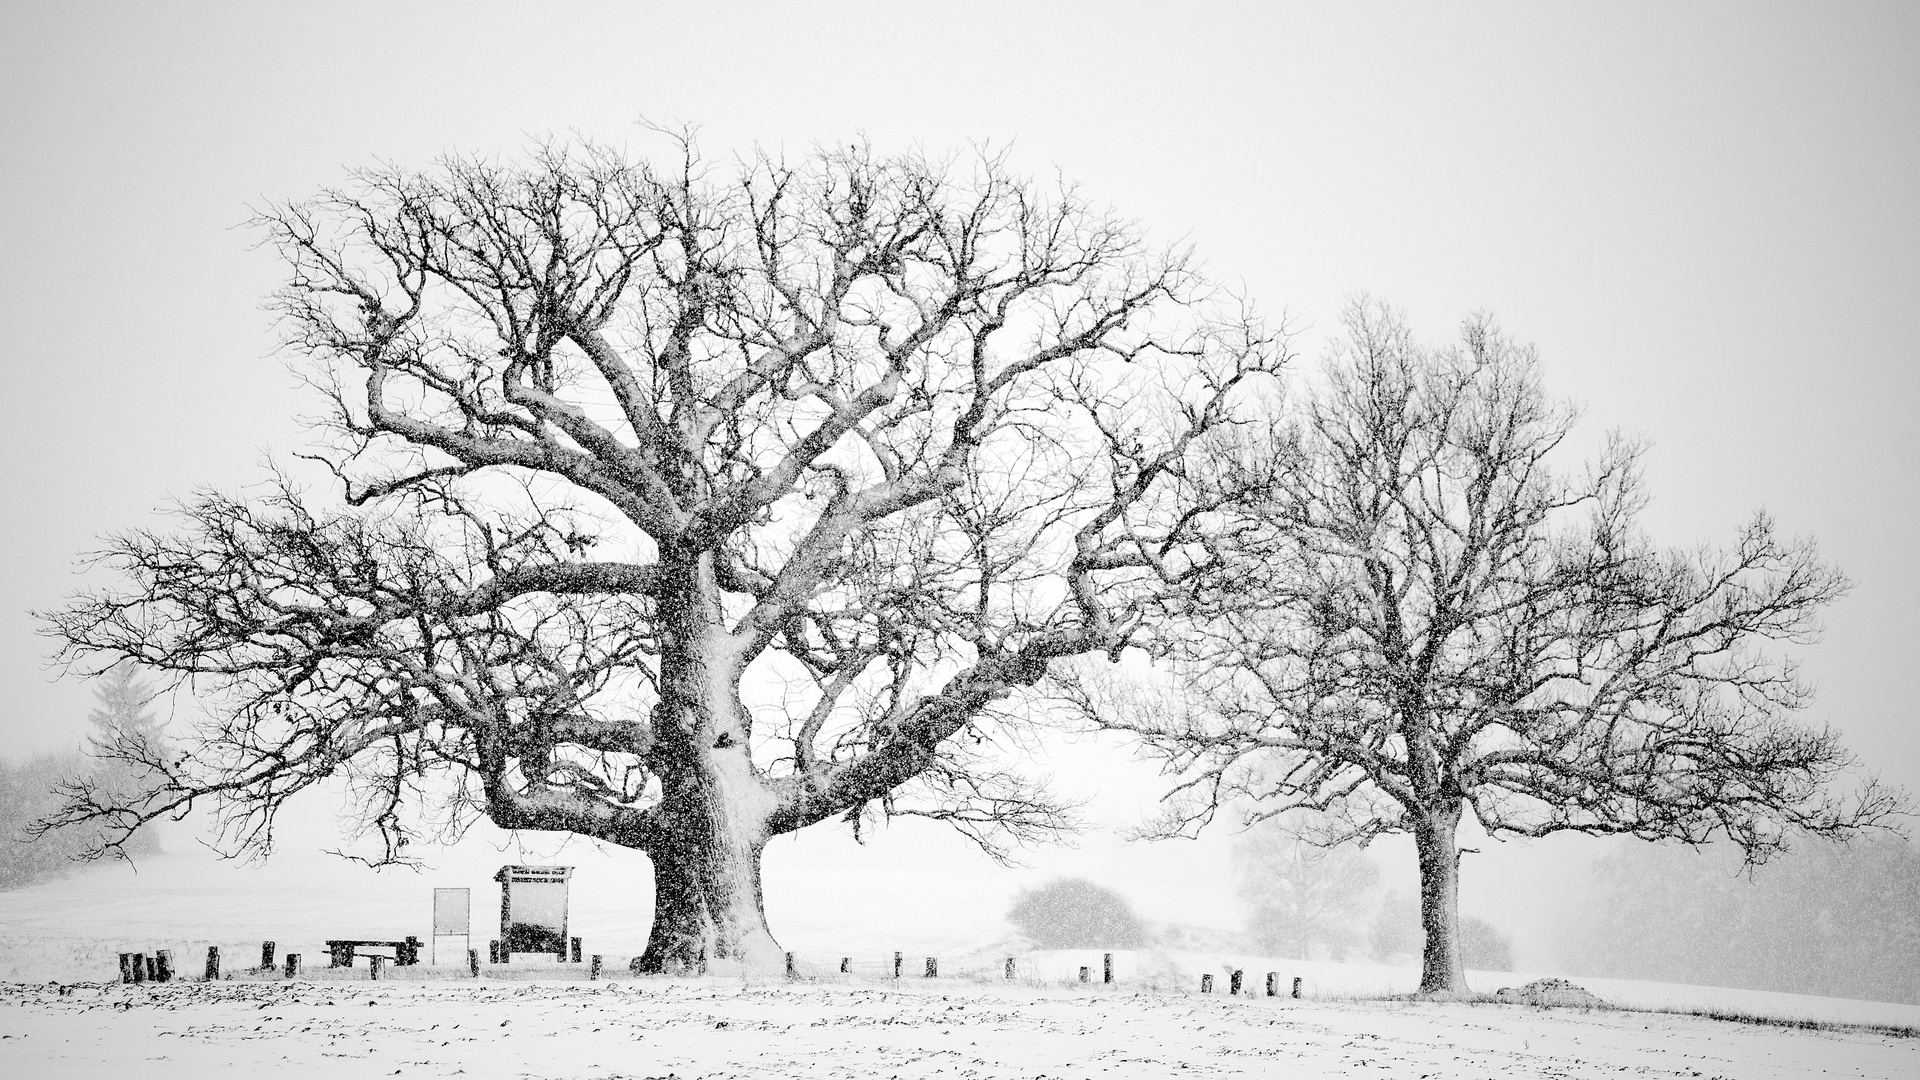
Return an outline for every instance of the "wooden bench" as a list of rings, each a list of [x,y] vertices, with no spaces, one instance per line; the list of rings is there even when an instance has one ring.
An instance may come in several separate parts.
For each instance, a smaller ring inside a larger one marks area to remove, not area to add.
[[[396,966],[410,966],[418,963],[418,955],[422,942],[417,937],[409,936],[403,940],[345,939],[329,939],[326,943],[329,950],[331,967],[351,967],[360,948],[392,948],[395,953],[394,961]]]

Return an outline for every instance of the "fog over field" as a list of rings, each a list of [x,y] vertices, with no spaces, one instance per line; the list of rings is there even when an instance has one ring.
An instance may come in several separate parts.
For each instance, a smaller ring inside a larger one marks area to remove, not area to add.
[[[368,868],[384,851],[349,811],[379,804],[381,784],[325,781],[286,804],[272,855],[258,864],[215,859],[206,804],[135,834],[132,865],[69,861],[100,834],[83,826],[24,842],[57,777],[89,776],[110,793],[138,779],[82,755],[90,737],[140,721],[173,746],[207,718],[212,682],[148,699],[61,671],[45,615],[127,580],[85,557],[132,530],[180,531],[172,508],[218,492],[234,514],[267,513],[269,461],[324,509],[343,506],[334,477],[312,456],[329,403],[312,357],[286,345],[289,326],[340,326],[347,369],[403,305],[405,273],[370,306],[298,253],[303,218],[285,209],[368,168],[427,178],[445,161],[511,169],[554,147],[596,146],[669,175],[686,166],[675,132],[697,139],[696,181],[750,193],[789,166],[823,206],[860,175],[900,177],[925,158],[958,199],[1018,179],[1089,237],[1142,236],[1116,267],[1168,266],[1166,310],[1141,301],[1142,340],[1207,318],[1182,379],[1155,382],[1104,337],[1085,370],[1020,400],[1005,431],[1047,431],[1030,460],[996,446],[980,455],[1046,490],[1025,512],[1124,487],[1126,442],[1100,419],[1218,391],[1220,364],[1265,379],[1235,407],[1294,408],[1335,383],[1322,362],[1355,355],[1353,317],[1372,298],[1434,356],[1489,316],[1514,356],[1535,348],[1546,398],[1581,410],[1551,460],[1575,483],[1633,445],[1653,547],[1708,566],[1763,511],[1782,550],[1846,575],[1792,633],[1759,649],[1797,664],[1798,684],[1747,688],[1754,716],[1791,698],[1793,723],[1829,730],[1853,762],[1825,789],[1845,799],[1875,779],[1895,802],[1920,792],[1920,717],[1907,684],[1917,649],[1920,345],[1920,14],[1906,4],[1551,7],[1223,4],[1196,11],[1141,4],[817,5],[341,4],[268,11],[241,4],[14,6],[0,14],[0,247],[10,422],[0,426],[0,827],[0,982],[112,982],[119,952],[169,947],[191,973],[207,945],[244,955],[271,938],[315,964],[327,936],[424,934],[434,887],[470,887],[482,953],[503,864],[572,866],[573,931],[618,974],[649,951],[654,899],[649,859],[614,843],[479,822],[456,844],[425,834],[404,849],[420,868]],[[995,806],[1018,840],[1003,863],[937,820],[885,816],[892,791],[825,792],[790,815],[818,823],[763,839],[765,928],[814,975],[837,976],[839,957],[946,956],[954,991],[1017,995],[967,1006],[1066,1030],[1079,966],[1119,951],[1127,990],[1151,988],[1159,1065],[1210,1052],[1187,1009],[1201,973],[1299,971],[1322,996],[1313,1024],[1345,1041],[1374,1021],[1347,997],[1409,993],[1422,983],[1419,854],[1405,831],[1321,853],[1245,816],[1273,806],[1232,799],[1196,838],[1145,839],[1175,778],[1122,731],[1096,731],[1066,700],[1169,717],[1202,694],[1107,700],[1104,684],[1027,686],[1005,675],[1007,724],[964,746],[967,783],[1012,768]],[[1622,1004],[1732,1010],[1849,1023],[1920,1025],[1920,856],[1902,812],[1844,845],[1789,832],[1786,850],[1751,868],[1724,837],[1700,849],[1624,835],[1489,836],[1469,811],[1457,832],[1462,951],[1472,992],[1564,976]],[[926,652],[917,692],[961,670],[953,641],[1080,633],[1071,664],[1159,686],[1175,647],[1149,662],[1151,618],[1123,650],[1057,576],[863,658],[879,667]],[[797,728],[848,647],[812,614],[764,634],[795,661],[746,668],[745,707]],[[1008,917],[1017,902],[1065,878],[1107,890],[1138,940],[1070,955]],[[938,275],[854,248],[874,315],[834,346],[849,371],[898,343]],[[553,520],[526,548],[560,560],[650,558],[641,527],[587,537]],[[848,557],[863,588],[979,523],[959,511],[915,549],[906,526]],[[859,470],[824,464],[739,529],[840,506]],[[828,726],[831,753],[892,751],[878,682]],[[852,980],[768,1005],[788,1023],[834,1008],[876,1022],[845,993],[938,994]],[[1072,540],[1064,511],[995,563],[1015,578]],[[1073,329],[1072,310],[1038,302],[1014,327],[1035,350]],[[1394,1011],[1406,1069],[1440,1067],[1426,1019]],[[765,381],[768,417],[818,389],[799,366]],[[890,481],[927,465],[849,421]],[[1887,1075],[1914,1040],[1889,1038],[1849,1060],[1861,1075]],[[439,1023],[454,1011],[438,982],[394,1003]],[[723,1047],[686,1044],[681,1061],[715,1075],[744,1066]],[[1574,1036],[1494,1023],[1493,1053]],[[782,984],[688,978],[688,994],[787,993]],[[83,1007],[57,994],[29,1005],[51,1038]],[[1607,1014],[1609,1063],[1640,1064],[1631,1024]],[[1160,552],[1206,548],[1152,502]],[[1062,1067],[1039,1034],[1032,1059],[998,1059],[979,1076]],[[799,540],[769,532],[737,546],[754,558],[788,558]],[[1080,823],[1061,835],[1046,799],[1010,811],[1039,781]],[[1085,1030],[1123,1031],[1119,999],[1100,999]],[[760,747],[760,765],[803,772],[805,750]],[[740,1004],[667,1007],[669,1028]],[[339,408],[365,410],[369,392],[350,370]],[[990,977],[1010,955],[1028,965],[1016,989]],[[1771,1050],[1745,1045],[1721,1064],[1756,1068]],[[559,395],[550,356],[525,384]],[[1246,567],[1280,567],[1279,549],[1248,548]],[[321,315],[268,299],[293,284]],[[798,442],[804,409],[765,426]],[[731,595],[779,598],[771,573]],[[851,599],[832,618],[886,624]],[[574,414],[616,416],[614,390]],[[1170,405],[1143,437],[1176,438]],[[705,296],[691,269],[669,299]],[[1231,609],[1233,586],[1190,591]],[[436,328],[484,323],[449,307]],[[960,357],[929,333],[928,359]],[[614,677],[595,709],[631,690]],[[480,368],[509,353],[470,348]]]

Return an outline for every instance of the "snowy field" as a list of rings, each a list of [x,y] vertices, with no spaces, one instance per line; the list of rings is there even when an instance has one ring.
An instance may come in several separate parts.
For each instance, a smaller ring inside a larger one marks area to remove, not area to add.
[[[9,1077],[361,1077],[378,1075],[575,1078],[868,1077],[1301,1077],[1486,1078],[1499,1076],[1799,1078],[1815,1076],[1896,1078],[1920,1075],[1920,1040],[1849,1032],[1801,1031],[1669,1015],[1499,1006],[1248,998],[980,984],[961,980],[905,980],[899,988],[867,982],[769,983],[647,979],[594,983],[313,981],[79,988],[64,996],[52,988],[10,985],[0,995],[0,1074]]]
[[[582,845],[545,853],[462,845],[425,873],[375,874],[336,859],[291,853],[251,868],[188,852],[146,860],[138,869],[106,865],[0,897],[0,1077],[458,1076],[572,1078],[711,1077],[1371,1077],[1610,1076],[1695,1077],[1920,1076],[1920,1039],[1867,1032],[1795,1029],[1659,1013],[1376,1000],[1416,985],[1414,968],[1276,960],[1236,950],[1231,933],[1194,925],[1156,949],[1115,952],[1116,984],[1080,986],[1079,967],[1100,980],[1099,951],[1030,951],[1001,921],[1013,883],[885,852],[820,845],[768,863],[768,907],[775,934],[796,953],[800,979],[628,978],[624,963],[644,945],[650,890],[643,859]],[[471,887],[478,948],[499,895],[489,876],[503,862],[575,864],[571,927],[616,977],[588,983],[583,967],[521,962],[469,979],[449,956],[371,983],[367,969],[328,971],[326,938],[425,936],[432,887]],[[1611,1003],[1642,1008],[1711,1009],[1801,1020],[1920,1027],[1920,1006],[1597,979],[1577,980]],[[257,963],[262,939],[306,959],[302,979],[118,986],[117,952],[171,948],[181,973],[198,975],[208,945],[219,945],[228,972]],[[1232,970],[1257,994],[1269,970],[1305,985],[1303,999],[1225,995]],[[1469,983],[1483,993],[1532,980],[1535,974],[1470,972]],[[1219,994],[1197,994],[1201,974],[1213,974]],[[903,952],[905,979],[891,978],[893,952]],[[940,978],[921,978],[927,956],[938,960]],[[1006,957],[1016,956],[1017,979],[1003,978]]]

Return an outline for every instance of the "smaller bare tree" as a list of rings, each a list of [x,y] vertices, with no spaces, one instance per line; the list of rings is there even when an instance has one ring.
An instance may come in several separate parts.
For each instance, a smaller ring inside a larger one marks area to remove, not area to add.
[[[1254,820],[1297,809],[1317,812],[1316,841],[1331,844],[1408,831],[1418,847],[1424,932],[1423,994],[1464,993],[1456,831],[1469,808],[1487,832],[1537,837],[1564,830],[1699,842],[1724,834],[1757,863],[1784,846],[1793,828],[1834,837],[1891,819],[1904,800],[1870,782],[1848,798],[1833,789],[1852,762],[1833,733],[1792,722],[1812,696],[1791,662],[1757,651],[1759,642],[1811,642],[1819,610],[1846,591],[1846,578],[1819,560],[1811,542],[1781,539],[1766,514],[1755,515],[1728,549],[1661,553],[1635,525],[1645,501],[1637,445],[1615,437],[1584,475],[1564,475],[1550,467],[1577,415],[1544,395],[1533,350],[1510,342],[1486,316],[1469,319],[1457,347],[1422,349],[1390,308],[1362,300],[1346,314],[1349,342],[1332,357],[1325,383],[1268,442],[1220,465],[1222,473],[1263,491],[1221,540],[1223,575],[1188,596],[1197,631],[1161,635],[1157,651],[1180,679],[1161,694],[1114,694],[1093,678],[1062,683],[1098,723],[1134,733],[1178,775],[1162,831],[1197,830],[1228,804],[1245,799]]]

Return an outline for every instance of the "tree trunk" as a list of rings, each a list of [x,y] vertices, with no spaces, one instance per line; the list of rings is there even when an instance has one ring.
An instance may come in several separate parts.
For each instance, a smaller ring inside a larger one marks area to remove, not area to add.
[[[779,972],[785,957],[766,926],[762,902],[760,861],[775,800],[751,761],[749,716],[737,690],[744,662],[726,630],[708,555],[682,568],[689,588],[660,600],[661,652],[660,699],[654,711],[654,761],[662,787],[662,801],[655,814],[661,827],[646,850],[654,866],[655,920],[637,970],[646,973],[699,973],[718,963],[731,970]]]
[[[1459,872],[1456,832],[1461,816],[1461,806],[1456,801],[1415,824],[1414,832],[1421,878],[1421,913],[1424,935],[1423,966],[1420,993],[1426,995],[1454,996],[1467,993],[1460,948],[1458,888]]]
[[[671,836],[660,850],[649,853],[654,869],[655,899],[653,925],[638,970],[642,973],[692,974],[705,972],[717,965],[729,970],[777,972],[783,964],[783,952],[766,925],[762,900],[760,865],[764,841],[753,826],[728,811],[727,800],[712,793],[685,815],[672,815]]]

